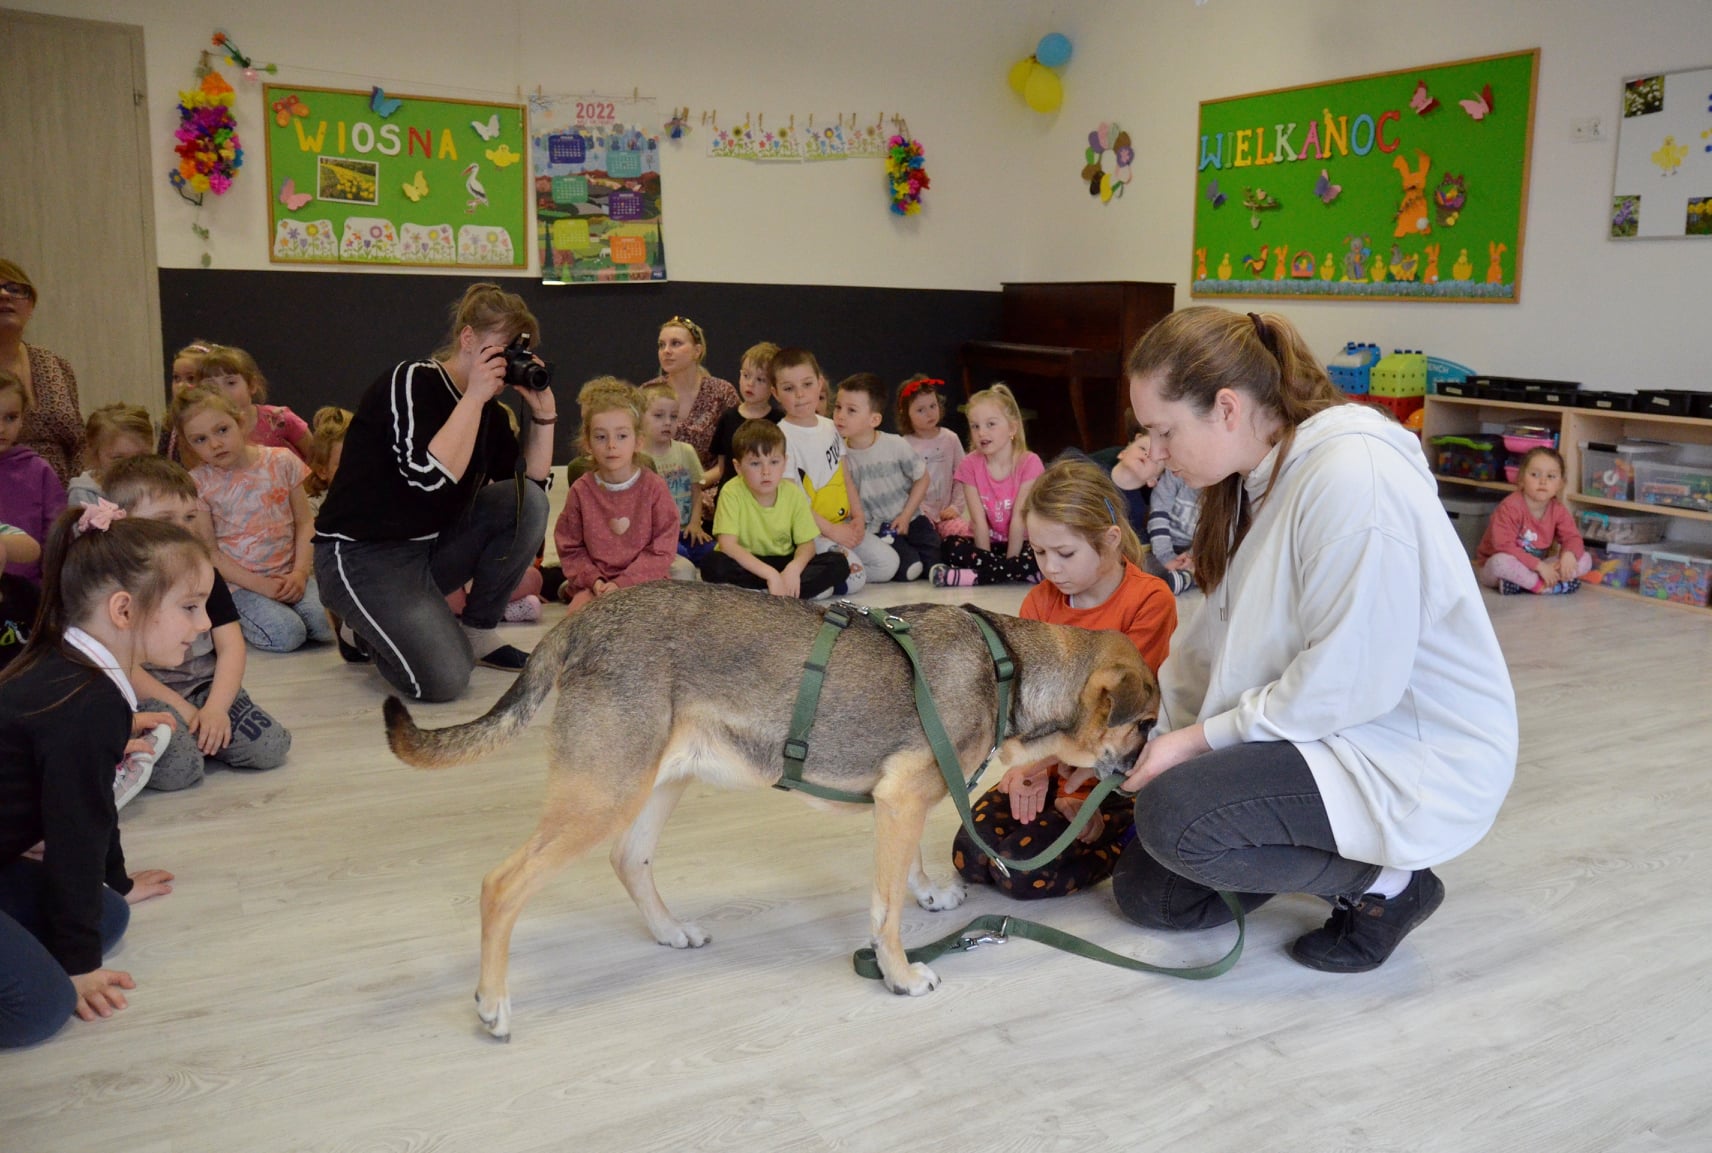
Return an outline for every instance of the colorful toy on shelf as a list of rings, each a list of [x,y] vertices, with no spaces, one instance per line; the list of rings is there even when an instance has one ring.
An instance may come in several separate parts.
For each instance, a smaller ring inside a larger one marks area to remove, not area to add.
[[[1348,341],[1340,353],[1333,357],[1327,364],[1328,374],[1333,384],[1346,394],[1354,396],[1366,396],[1370,389],[1370,374],[1373,365],[1379,361],[1381,354],[1378,344]]]
[[[1369,402],[1389,410],[1401,422],[1423,407],[1426,390],[1427,373],[1425,354],[1417,350],[1395,350],[1391,355],[1384,357],[1372,367],[1370,375]]]
[[[1496,481],[1504,462],[1504,453],[1497,441],[1479,437],[1447,435],[1434,437],[1430,442],[1436,453],[1436,472],[1444,476],[1479,481]]]
[[[1658,548],[1642,554],[1639,590],[1642,596],[1703,607],[1712,599],[1712,550],[1691,544],[1671,543],[1669,550]]]
[[[1656,546],[1644,543],[1636,544],[1608,543],[1604,545],[1588,542],[1588,552],[1593,564],[1590,572],[1582,579],[1589,583],[1633,591],[1639,588],[1643,560]]]

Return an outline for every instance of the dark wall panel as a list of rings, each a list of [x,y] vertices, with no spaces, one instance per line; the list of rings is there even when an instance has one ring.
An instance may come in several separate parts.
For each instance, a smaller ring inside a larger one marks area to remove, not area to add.
[[[742,350],[763,339],[811,348],[832,382],[856,371],[875,371],[894,386],[917,371],[959,382],[957,350],[965,340],[997,338],[1001,294],[992,292],[668,282],[656,285],[549,287],[525,279],[506,279],[502,286],[525,297],[543,326],[543,356],[556,363],[561,411],[569,410],[578,384],[606,372],[640,382],[658,373],[654,350],[659,322],[675,314],[691,317],[708,333],[710,372],[736,382]],[[472,278],[452,276],[163,269],[160,274],[163,335],[167,354],[198,337],[241,346],[253,353],[270,382],[271,398],[308,417],[320,404],[351,405],[379,373],[398,360],[430,354],[446,336],[448,311]],[[561,422],[559,460],[566,459],[575,419]]]

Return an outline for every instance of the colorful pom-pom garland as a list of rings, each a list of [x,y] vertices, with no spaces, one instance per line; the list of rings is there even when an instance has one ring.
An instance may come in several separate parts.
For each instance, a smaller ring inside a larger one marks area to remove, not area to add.
[[[924,152],[920,143],[903,135],[892,135],[889,140],[889,149],[887,157],[887,173],[891,195],[891,212],[905,216],[919,214],[921,210],[922,193],[930,188],[930,179],[924,168]]]
[[[232,109],[234,94],[232,87],[217,71],[208,70],[197,88],[180,92],[179,113],[182,122],[174,133],[179,164],[169,175],[169,180],[176,191],[189,202],[200,205],[205,194],[221,195],[227,191],[243,163],[244,155]]]

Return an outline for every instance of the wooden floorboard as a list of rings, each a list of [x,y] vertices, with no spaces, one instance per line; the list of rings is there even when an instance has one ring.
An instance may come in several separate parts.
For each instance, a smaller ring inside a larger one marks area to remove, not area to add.
[[[1712,682],[1712,613],[1697,619],[1619,597],[1490,599],[1519,694],[1523,739],[1516,785],[1492,835],[1442,871],[1448,900],[1379,972],[1348,978],[1314,973],[1288,960],[1284,945],[1326,916],[1323,902],[1281,898],[1252,917],[1247,954],[1228,976],[1201,984],[1124,974],[1021,942],[940,961],[941,989],[922,999],[896,998],[851,973],[847,954],[866,937],[872,820],[811,811],[785,795],[691,789],[667,830],[656,867],[672,910],[712,932],[710,947],[681,953],[655,945],[600,852],[574,864],[527,908],[515,936],[512,970],[515,1040],[500,1046],[481,1033],[473,1010],[480,878],[531,830],[544,783],[540,726],[484,763],[430,773],[403,768],[384,748],[379,680],[323,651],[252,659],[248,687],[296,736],[290,763],[266,775],[217,774],[188,794],[145,794],[122,814],[131,867],[172,868],[178,891],[140,907],[112,963],[139,982],[127,1012],[0,1058],[0,1151],[46,1151],[677,1151],[1202,1151],[1647,1153],[1712,1149],[1712,941],[1708,689]],[[1229,945],[1226,931],[1171,937],[1126,928],[1102,888],[1026,912],[1165,963],[1212,959]],[[416,710],[426,724],[477,716],[507,685],[503,675],[478,669],[468,701]],[[906,942],[937,935],[976,912],[1018,909],[988,890],[952,914],[910,914]],[[1015,608],[1021,590],[936,591],[874,589],[873,604],[930,598]],[[944,873],[955,814],[941,805],[929,828],[929,865]],[[551,624],[514,630],[526,644]]]

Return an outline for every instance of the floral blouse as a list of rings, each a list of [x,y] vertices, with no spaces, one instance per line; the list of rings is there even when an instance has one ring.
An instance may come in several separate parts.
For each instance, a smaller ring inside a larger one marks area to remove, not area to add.
[[[81,413],[75,374],[67,361],[53,352],[26,343],[33,403],[23,419],[18,442],[32,449],[53,467],[62,485],[68,484],[76,472],[84,441],[84,421]]]
[[[737,390],[726,380],[704,373],[701,378],[697,394],[688,414],[681,413],[675,439],[683,441],[693,446],[704,469],[711,467],[717,460],[710,448],[720,416],[726,411],[737,406],[740,400]],[[663,374],[646,382],[644,387],[658,383],[668,383]]]

